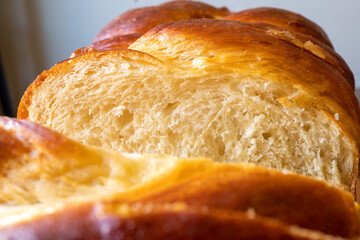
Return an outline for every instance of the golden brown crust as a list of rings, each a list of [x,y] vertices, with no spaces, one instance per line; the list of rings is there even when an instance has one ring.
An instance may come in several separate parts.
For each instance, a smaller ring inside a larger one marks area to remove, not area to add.
[[[328,46],[332,49],[332,45],[327,35],[323,29],[319,26],[313,22],[306,18],[300,15],[290,11],[281,9],[265,7],[250,9],[234,13],[225,18],[227,20],[233,20],[246,22],[253,23],[266,23],[270,24],[289,30],[311,36],[316,39]]]
[[[275,26],[264,24],[259,24],[270,29],[273,28],[269,32],[269,34],[273,34],[273,37],[289,42],[303,49],[312,53],[325,61],[339,71],[344,77],[352,88],[355,89],[355,83],[354,76],[352,72],[349,67],[341,56],[335,52],[332,48],[316,39],[310,36],[300,33],[292,31],[285,31],[284,29],[275,27]]]
[[[121,35],[108,38],[98,41],[92,43],[91,46],[92,47],[96,49],[109,50],[119,48],[128,48],[134,41],[140,37],[141,37],[142,34],[134,33],[135,34]]]
[[[85,47],[82,47],[75,50],[70,56],[70,58],[74,58],[88,53],[93,52],[97,52],[98,50],[93,48],[89,46]]]
[[[244,168],[234,165],[217,165],[211,169],[204,171],[185,181],[162,190],[158,191],[154,187],[149,194],[143,189],[132,194],[126,194],[125,198],[127,203],[139,203],[143,204],[156,203],[173,203],[180,201],[192,205],[239,211],[245,211],[251,208],[259,215],[277,219],[288,224],[319,231],[336,236],[349,237],[359,236],[360,230],[359,217],[351,195],[328,185],[324,182],[315,180],[311,178],[293,174],[286,174],[261,168]],[[120,202],[121,197],[113,201]]]
[[[333,49],[333,47],[325,31],[319,26],[315,23],[308,19],[300,15],[290,11],[282,9],[272,8],[266,7],[257,8],[244,10],[236,13],[231,14],[224,19],[227,20],[231,20],[247,22],[252,23],[265,23],[273,25],[290,31],[294,34],[294,33],[298,33],[303,34],[309,37],[308,39],[302,38],[305,40],[309,40],[315,43],[335,57],[337,61],[345,73],[345,77],[349,82],[353,89],[355,88],[354,77],[351,71],[345,62]],[[299,39],[299,35],[295,37]],[[316,38],[317,42],[314,41]],[[304,43],[307,41],[303,41]]]
[[[148,7],[131,10],[122,14],[105,26],[96,37],[90,46],[80,48],[74,51],[71,55],[71,57],[76,57],[91,52],[102,50],[113,50],[121,48],[126,48],[129,46],[144,33],[154,27],[163,23],[187,19],[202,18],[223,18],[229,14],[229,11],[225,8],[216,8],[205,3],[190,1],[171,1],[155,7]]]
[[[70,58],[77,57],[90,52],[109,50],[114,50],[123,48],[127,48],[141,36],[143,34],[129,34],[127,35],[121,35],[104,39],[99,41],[93,42],[90,46],[86,47],[83,47],[78,49],[71,54]]]
[[[32,239],[42,240],[51,239],[170,239],[249,239],[330,239],[341,239],[313,231],[305,230],[297,227],[284,224],[273,219],[260,217],[251,211],[246,213],[224,210],[193,207],[180,203],[172,205],[145,205],[141,206],[137,205],[91,204],[71,209],[67,209],[63,212],[48,215],[29,222],[25,222],[8,228],[0,228],[0,238],[5,239],[21,240]]]
[[[308,47],[306,48],[313,48],[313,52],[318,50],[313,47],[314,44],[321,47],[319,56],[320,54],[324,60],[328,62],[340,71],[341,73],[347,80],[353,89],[355,88],[354,76],[346,63],[333,49],[331,42],[323,29],[312,21],[298,14],[286,10],[274,8],[263,7],[259,8],[249,9],[232,14],[225,18],[225,20],[232,20],[253,23],[264,23],[273,25],[290,31],[290,35],[294,35],[295,40],[303,42],[300,45],[307,43]],[[287,34],[287,38],[292,37]],[[327,52],[323,55],[321,52]],[[304,48],[304,46],[298,46]],[[312,41],[308,43],[307,41]]]
[[[31,122],[7,117],[0,117],[0,145],[5,147],[0,148],[0,172],[5,169],[1,165],[6,163],[7,161],[11,161],[25,155],[30,154],[30,151],[34,148],[44,149],[49,154],[55,154],[59,157],[64,157],[67,155],[74,155],[83,156],[86,151],[82,145],[73,141],[54,131]]]
[[[56,177],[56,175],[64,174],[66,170],[101,160],[96,154],[83,145],[69,139],[58,133],[28,121],[4,117],[0,117],[0,186],[3,195],[0,198],[0,204],[4,204],[5,198],[9,201],[15,200],[10,190],[5,192],[4,189],[10,186],[4,186],[13,180],[15,185],[22,183],[27,187],[30,187],[30,182],[26,183],[26,178],[34,181],[44,179],[51,181],[52,177]],[[37,201],[36,196],[27,200],[30,202]],[[47,174],[53,174],[54,176],[47,177]],[[31,189],[25,190],[31,193]],[[35,169],[30,166],[36,166]],[[29,197],[34,194],[28,194]],[[20,179],[16,179],[18,175]]]
[[[216,8],[207,4],[194,1],[170,1],[172,2],[167,2],[158,6],[141,8],[130,10],[122,14],[113,20],[102,29],[95,38],[93,42],[96,42],[111,37],[122,35],[138,33],[139,34],[143,34],[154,27],[163,23],[188,19],[203,18],[223,18],[229,14],[229,11],[225,8]]]

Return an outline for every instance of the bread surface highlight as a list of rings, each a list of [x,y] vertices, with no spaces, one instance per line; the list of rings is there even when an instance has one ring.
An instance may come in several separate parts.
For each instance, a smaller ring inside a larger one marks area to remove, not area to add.
[[[30,120],[51,128],[81,142],[122,152],[155,153],[174,155],[180,157],[209,157],[221,162],[248,162],[280,170],[284,169],[326,180],[346,190],[354,191],[358,160],[359,124],[359,106],[352,89],[342,74],[328,62],[323,60],[317,51],[300,47],[290,39],[284,40],[283,32],[268,25],[207,19],[175,22],[162,25],[144,35],[128,48],[133,49],[90,53],[61,63],[42,73],[25,93],[19,106],[18,117]]]
[[[227,223],[236,226],[239,237],[256,236],[258,231],[245,231],[251,226],[261,229],[269,235],[266,239],[276,239],[271,234],[286,234],[297,238],[314,239],[307,234],[317,231],[320,236],[325,237],[320,232],[336,236],[351,237],[359,235],[360,231],[358,208],[351,195],[336,188],[323,181],[291,173],[283,173],[250,165],[232,164],[221,164],[208,159],[178,159],[170,156],[148,155],[126,155],[80,144],[50,130],[27,121],[0,117],[0,144],[7,147],[0,149],[1,171],[0,185],[2,194],[0,198],[0,237],[8,236],[12,239],[19,239],[25,236],[29,239],[48,239],[49,233],[60,239],[68,239],[69,234],[80,234],[81,238],[103,234],[108,237],[116,233],[124,231],[131,235],[143,228],[148,236],[152,236],[147,227],[152,221],[152,228],[163,229],[164,222],[173,221],[173,231],[153,232],[163,238],[168,234],[187,234],[195,238],[201,233],[213,236],[212,232],[224,236]],[[177,229],[192,225],[200,226],[217,226],[213,231],[201,232],[193,231],[181,233]],[[119,222],[136,222],[133,229],[127,229],[126,224],[118,225]],[[107,226],[110,231],[101,231]],[[176,219],[184,220],[181,225]],[[73,226],[71,232],[66,226]],[[90,234],[91,228],[96,232]]]

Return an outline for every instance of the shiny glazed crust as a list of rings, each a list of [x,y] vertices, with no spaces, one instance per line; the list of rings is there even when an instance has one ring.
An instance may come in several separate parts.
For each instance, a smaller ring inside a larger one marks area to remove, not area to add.
[[[99,32],[90,46],[79,48],[71,54],[71,57],[76,57],[88,52],[103,50],[108,50],[122,48],[126,48],[144,33],[154,27],[163,23],[188,19],[201,18],[223,18],[229,14],[229,11],[225,8],[216,8],[204,3],[193,1],[171,1],[158,6],[141,8],[130,10],[122,14],[113,20],[108,24]]]
[[[62,212],[38,218],[34,221],[22,223],[6,229],[0,229],[0,238],[5,239],[19,240],[36,239],[40,240],[55,239],[149,239],[210,239],[250,239],[294,239],[325,240],[341,239],[343,238],[322,234],[324,233],[304,229],[282,223],[278,221],[258,216],[251,209],[247,213],[224,210],[193,207],[180,203],[172,205],[131,205],[99,204],[87,205],[74,209],[66,209]]]
[[[126,35],[122,35],[111,37],[101,40],[92,43],[91,45],[87,47],[83,47],[78,49],[71,54],[70,58],[76,57],[87,53],[97,51],[112,50],[124,48],[126,49],[127,48],[141,36],[143,34],[130,34]]]
[[[277,219],[288,224],[319,231],[336,236],[352,237],[360,234],[358,214],[352,196],[334,188],[321,181],[315,181],[311,178],[293,174],[286,174],[253,167],[245,168],[240,165],[217,165],[196,174],[189,179],[160,190],[153,188],[150,193],[142,188],[111,201],[121,203],[124,197],[126,203],[140,203],[144,204],[153,203],[169,203],[184,202],[193,206],[205,206],[210,208],[223,209],[245,212],[249,209],[253,210],[259,215]]]
[[[193,1],[171,1],[158,6],[141,8],[130,10],[122,14],[113,20],[108,24],[98,33],[93,42],[96,42],[111,37],[136,33],[139,34],[143,34],[154,27],[163,23],[188,19],[203,18],[223,18],[229,14],[229,11],[225,8],[219,8],[219,9],[204,3]]]
[[[282,9],[273,8],[265,7],[250,9],[231,14],[224,19],[228,20],[232,20],[248,22],[255,23],[266,23],[274,25],[294,32],[298,32],[303,34],[308,35],[316,39],[332,48],[332,45],[327,35],[323,29],[319,26],[310,20],[300,15],[290,11]]]

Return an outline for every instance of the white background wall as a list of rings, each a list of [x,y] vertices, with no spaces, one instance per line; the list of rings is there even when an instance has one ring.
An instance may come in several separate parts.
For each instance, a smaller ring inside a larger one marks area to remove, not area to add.
[[[50,68],[56,63],[67,58],[71,52],[80,47],[88,45],[103,26],[116,16],[129,9],[158,4],[165,0],[59,0],[0,0],[0,52],[13,103],[14,111],[23,93],[31,82],[44,70]],[[282,8],[294,11],[303,15],[320,25],[328,34],[337,52],[347,61],[355,76],[356,86],[360,89],[360,0],[304,0],[300,1],[282,0],[234,0],[230,1],[218,0],[204,0],[208,3],[217,6],[227,6],[232,12],[260,6],[270,6]]]

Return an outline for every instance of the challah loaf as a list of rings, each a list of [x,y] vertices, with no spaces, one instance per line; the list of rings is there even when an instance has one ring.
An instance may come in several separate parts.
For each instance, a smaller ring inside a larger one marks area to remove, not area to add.
[[[97,36],[91,46],[76,51],[71,59],[66,60],[43,72],[27,90],[19,104],[18,117],[38,123],[45,127],[23,120],[0,118],[0,186],[0,239],[273,239],[331,239],[354,238],[360,235],[359,209],[351,194],[355,189],[359,152],[360,124],[359,105],[353,93],[354,78],[346,63],[334,50],[324,31],[318,26],[300,15],[279,9],[261,8],[231,14],[226,8],[217,8],[198,2],[176,1],[153,7],[131,10],[121,15],[105,27]]]
[[[153,153],[169,154],[181,157],[209,157],[221,162],[248,162],[280,170],[284,169],[326,180],[344,189],[354,191],[358,160],[359,122],[359,106],[352,89],[340,71],[323,59],[326,54],[319,45],[308,49],[305,42],[303,47],[283,30],[267,25],[224,20],[201,19],[169,23],[157,27],[144,35],[130,46],[130,50],[121,50],[91,53],[65,61],[42,73],[25,93],[19,106],[18,117],[30,120],[59,131],[69,137],[90,145],[100,146],[122,152]]]
[[[199,239],[227,238],[238,239],[282,239],[334,239],[322,233],[344,237],[354,237],[360,234],[358,208],[351,195],[336,188],[323,181],[290,173],[283,173],[250,165],[216,163],[209,159],[179,159],[167,156],[151,155],[125,155],[80,144],[50,130],[26,121],[0,117],[0,140],[1,174],[0,183],[2,195],[0,195],[0,239],[122,239],[126,236],[135,239],[138,234],[144,234],[142,239],[182,239]]]

